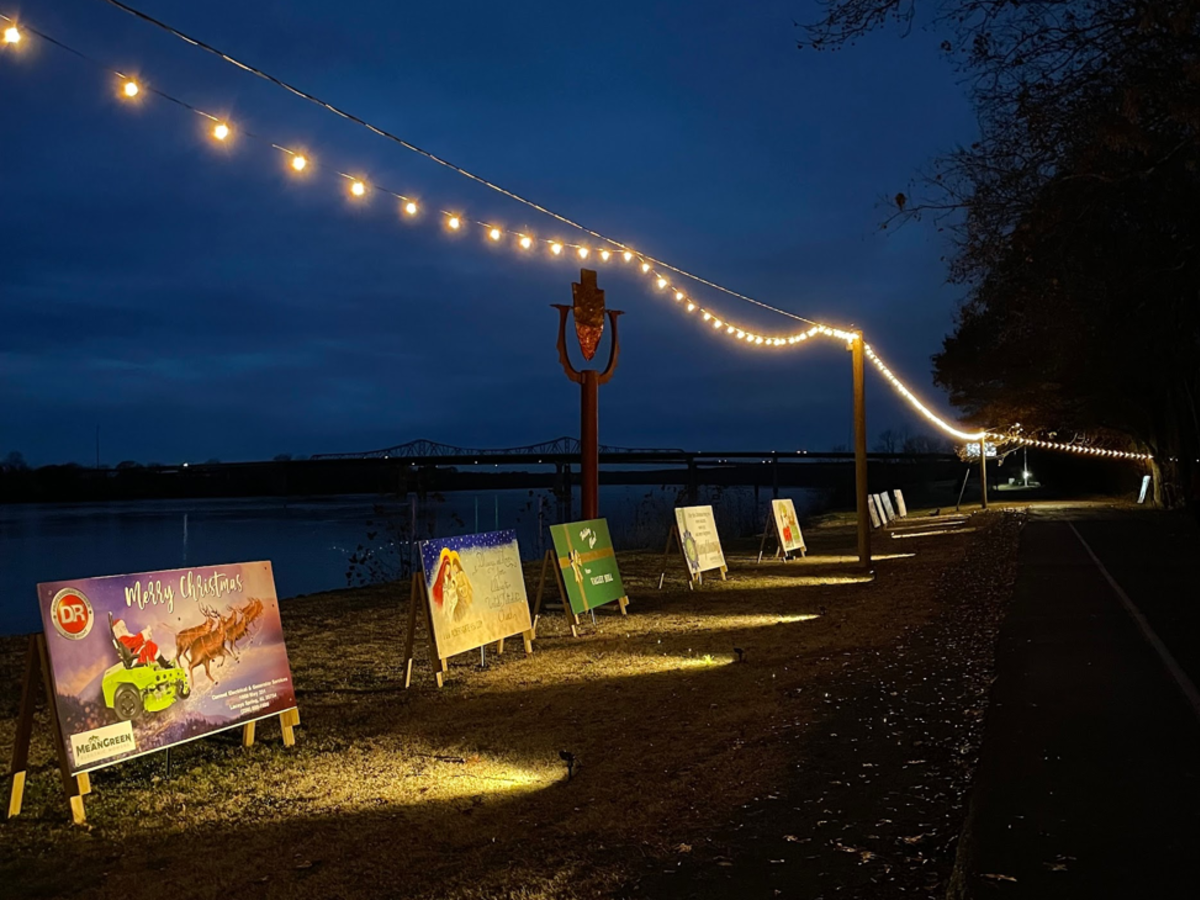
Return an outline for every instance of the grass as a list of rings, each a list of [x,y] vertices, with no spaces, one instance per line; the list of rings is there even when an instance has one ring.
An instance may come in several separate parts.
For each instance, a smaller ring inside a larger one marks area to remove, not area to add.
[[[516,639],[481,671],[478,652],[453,659],[445,688],[436,690],[427,656],[419,656],[412,689],[403,691],[401,663],[408,589],[377,587],[295,598],[281,604],[302,721],[296,748],[283,749],[275,723],[260,723],[257,745],[244,751],[235,731],[174,749],[169,776],[162,753],[95,773],[86,830],[68,825],[44,714],[38,716],[24,814],[0,827],[0,878],[24,897],[121,897],[151,893],[179,897],[354,897],[366,895],[454,898],[596,897],[611,894],[646,860],[668,859],[786,779],[791,753],[779,735],[821,715],[820,686],[836,683],[847,656],[886,646],[936,613],[936,585],[962,560],[968,541],[988,539],[986,516],[972,535],[945,534],[884,545],[873,581],[857,573],[853,530],[836,518],[810,532],[810,557],[791,563],[752,564],[757,544],[730,548],[730,577],[689,592],[678,558],[659,592],[660,554],[624,553],[618,555],[631,604],[628,618],[606,608],[573,639],[556,603],[543,612],[533,657],[525,658]],[[5,638],[0,645],[0,749],[12,746],[23,642]],[[561,750],[580,760],[569,780]],[[531,598],[538,568],[526,570]]]

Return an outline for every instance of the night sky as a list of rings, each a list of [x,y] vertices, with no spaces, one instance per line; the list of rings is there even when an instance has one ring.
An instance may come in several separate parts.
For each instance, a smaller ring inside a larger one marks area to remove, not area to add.
[[[388,197],[356,205],[330,174],[295,179],[280,156],[246,140],[223,147],[206,137],[201,120],[151,96],[134,105],[117,99],[114,79],[31,37],[0,57],[0,451],[20,450],[31,464],[93,460],[97,424],[103,463],[233,460],[376,448],[422,437],[462,446],[507,447],[578,433],[578,392],[557,367],[553,302],[568,303],[580,263],[490,246],[478,228],[450,237],[432,217],[405,223]],[[930,385],[928,356],[939,348],[961,290],[945,284],[942,237],[925,225],[881,233],[882,207],[936,153],[972,139],[976,127],[961,86],[937,49],[942,36],[919,28],[904,41],[887,31],[833,55],[796,50],[794,21],[817,16],[814,0],[779,2],[446,3],[188,2],[139,1],[138,6],[524,195],[661,258],[767,302],[834,325],[859,325],[893,369],[946,412],[945,398]],[[850,442],[850,355],[831,340],[767,352],[720,338],[611,263],[598,268],[609,305],[625,310],[620,370],[601,393],[601,440],[612,445],[704,449],[826,448]],[[230,121],[422,200],[547,237],[576,238],[570,230],[94,0],[0,0],[0,10]],[[868,367],[869,431],[917,423]],[[697,285],[694,296],[730,317],[770,332],[790,330],[787,321]]]

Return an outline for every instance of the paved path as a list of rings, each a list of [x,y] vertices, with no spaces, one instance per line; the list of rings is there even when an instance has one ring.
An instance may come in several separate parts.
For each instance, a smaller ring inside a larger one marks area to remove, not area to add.
[[[969,897],[1071,898],[1200,897],[1200,867],[1195,863],[1200,832],[1200,717],[1160,654],[1122,602],[1122,591],[1178,667],[1179,680],[1200,683],[1200,533],[1191,519],[1143,511],[1034,511],[1022,537],[1016,593],[997,646],[997,677],[988,714],[981,762],[959,856],[957,895]]]

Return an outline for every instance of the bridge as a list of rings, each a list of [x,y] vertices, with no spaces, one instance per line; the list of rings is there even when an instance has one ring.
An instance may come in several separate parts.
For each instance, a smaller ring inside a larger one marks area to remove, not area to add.
[[[414,466],[430,465],[515,464],[550,464],[561,466],[579,462],[581,445],[577,438],[563,436],[549,441],[509,448],[465,448],[424,439],[420,439],[386,448],[365,451],[317,454],[310,458],[315,461],[338,460],[398,460]],[[765,463],[854,460],[854,453],[849,451],[767,450],[686,450],[678,448],[634,448],[600,445],[600,462],[611,464],[725,464],[755,462]],[[873,452],[867,455],[879,461],[950,461],[958,458],[952,453],[915,453]]]

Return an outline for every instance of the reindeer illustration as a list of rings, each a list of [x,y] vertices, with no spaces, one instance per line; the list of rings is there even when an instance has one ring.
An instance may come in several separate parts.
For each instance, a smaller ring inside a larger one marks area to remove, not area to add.
[[[219,614],[216,610],[202,606],[198,607],[205,617],[205,622],[199,625],[180,630],[176,635],[176,652],[173,662],[181,660],[190,650],[191,646],[197,638],[212,631],[220,618]]]
[[[227,647],[234,657],[235,661],[240,661],[236,646],[238,641],[246,638],[251,621],[244,610],[235,607],[231,614],[229,623],[225,630],[225,638]]]
[[[215,660],[220,659],[222,665],[229,654],[226,645],[226,633],[237,614],[232,612],[228,618],[220,617],[212,630],[197,637],[188,649],[189,659],[189,681],[194,684],[194,669],[198,666],[203,666],[205,673],[213,684],[219,683],[212,675],[209,666]]]

